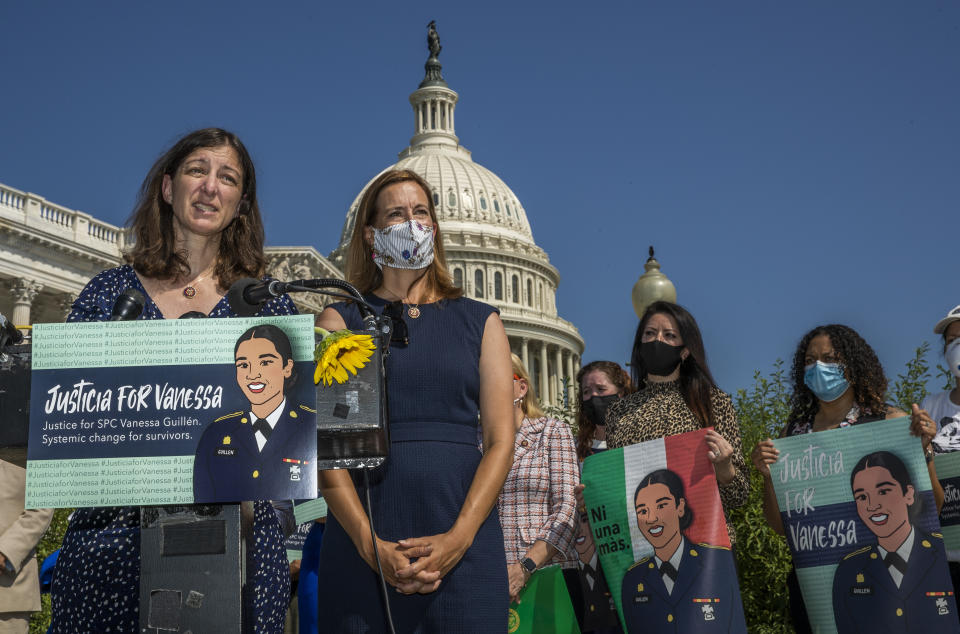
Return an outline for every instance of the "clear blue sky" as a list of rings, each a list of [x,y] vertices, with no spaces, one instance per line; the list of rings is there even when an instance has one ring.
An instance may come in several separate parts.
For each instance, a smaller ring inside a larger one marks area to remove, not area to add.
[[[684,303],[700,321],[712,370],[725,391],[749,386],[754,369],[768,370],[777,357],[789,359],[801,334],[816,324],[839,321],[858,329],[877,350],[892,379],[923,340],[935,341],[931,326],[960,300],[957,254],[960,241],[960,2],[558,2],[533,5],[499,1],[463,3],[329,2],[5,2],[0,5],[2,89],[0,104],[0,182],[122,225],[145,173],[161,151],[186,131],[215,124],[238,132],[255,156],[270,245],[312,245],[325,255],[335,248],[347,208],[361,187],[405,147],[414,129],[408,97],[424,75],[426,23],[435,18],[442,39],[444,76],[459,96],[457,133],[476,161],[498,173],[523,201],[537,240],[561,274],[559,313],[578,327],[586,342],[585,359],[627,360],[636,322],[629,297],[651,243]]]

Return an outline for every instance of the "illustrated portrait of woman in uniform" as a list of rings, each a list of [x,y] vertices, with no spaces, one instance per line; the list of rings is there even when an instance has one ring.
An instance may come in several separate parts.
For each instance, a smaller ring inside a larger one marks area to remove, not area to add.
[[[295,499],[316,497],[315,440],[315,410],[291,399],[292,388],[297,380],[291,344],[287,336],[279,327],[267,324],[252,327],[239,336],[234,351],[236,381],[247,403],[240,409],[219,417],[205,428],[196,450],[193,482],[195,502],[231,502],[255,499]]]
[[[942,534],[925,532],[916,524],[923,504],[906,466],[899,457],[889,451],[877,451],[862,457],[852,469],[850,484],[859,519],[876,538],[877,543],[857,549],[843,557],[834,575],[833,592],[834,615],[839,632],[896,631],[938,631],[960,632]]]
[[[637,561],[627,572],[622,581],[621,592],[623,614],[628,632],[681,632],[686,631],[747,632],[732,554],[727,547],[691,543],[684,533],[694,520],[693,510],[685,496],[683,481],[675,472],[661,468],[646,475],[637,486],[633,499],[639,529],[654,550],[654,555]]]

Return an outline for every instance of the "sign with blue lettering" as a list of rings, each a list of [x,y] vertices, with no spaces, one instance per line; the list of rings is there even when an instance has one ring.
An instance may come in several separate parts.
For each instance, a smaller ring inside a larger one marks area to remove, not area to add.
[[[781,517],[810,620],[816,633],[888,631],[891,624],[902,623],[895,631],[959,632],[960,626],[931,484],[919,439],[909,434],[909,417],[777,439],[773,441],[781,456],[770,468]]]
[[[26,503],[29,508],[234,502],[243,500],[307,498],[316,497],[316,438],[312,316],[284,316],[242,319],[170,320],[35,325],[34,331]]]

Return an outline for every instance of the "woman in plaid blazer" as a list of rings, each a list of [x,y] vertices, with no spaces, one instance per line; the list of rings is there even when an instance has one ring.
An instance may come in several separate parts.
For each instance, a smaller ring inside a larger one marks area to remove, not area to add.
[[[516,430],[514,461],[499,499],[499,513],[504,536],[509,586],[511,600],[515,601],[534,572],[544,565],[573,560],[572,545],[577,529],[576,504],[573,487],[580,481],[574,440],[569,426],[564,422],[544,415],[524,365],[516,355],[511,355],[514,375],[514,418]]]

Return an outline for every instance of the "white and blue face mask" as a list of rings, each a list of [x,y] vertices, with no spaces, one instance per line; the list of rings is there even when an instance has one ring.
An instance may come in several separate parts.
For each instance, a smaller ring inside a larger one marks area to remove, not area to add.
[[[826,363],[818,361],[805,367],[804,382],[813,392],[818,399],[824,402],[831,402],[837,400],[848,389],[849,384],[845,377],[842,365],[838,363]]]
[[[374,261],[381,270],[385,266],[400,269],[422,269],[430,265],[434,258],[434,232],[433,227],[424,225],[416,220],[410,220],[402,223],[390,225],[381,229],[373,228],[374,243],[372,249]]]
[[[946,348],[944,352],[945,359],[949,370],[954,377],[960,379],[960,339],[954,339]]]

